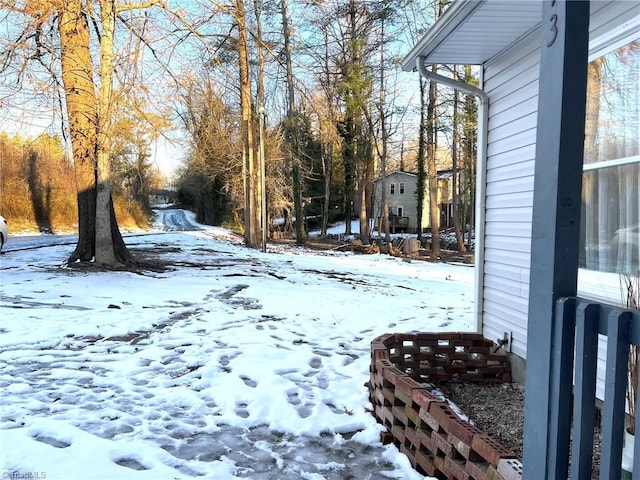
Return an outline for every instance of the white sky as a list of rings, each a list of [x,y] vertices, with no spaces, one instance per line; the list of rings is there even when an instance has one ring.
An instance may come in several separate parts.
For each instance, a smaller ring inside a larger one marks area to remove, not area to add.
[[[473,327],[473,267],[403,260],[383,255],[358,255],[269,245],[267,254],[245,248],[227,230],[204,226],[198,231],[160,233],[127,237],[126,242],[134,252],[158,248],[173,269],[163,273],[90,273],[60,267],[74,244],[19,250],[8,249],[0,258],[0,472],[46,474],[46,480],[92,479],[119,480],[191,478],[222,479],[246,478],[265,479],[424,478],[411,469],[407,458],[394,447],[379,444],[380,427],[369,412],[367,382],[371,339],[388,332],[439,331],[470,331]]]

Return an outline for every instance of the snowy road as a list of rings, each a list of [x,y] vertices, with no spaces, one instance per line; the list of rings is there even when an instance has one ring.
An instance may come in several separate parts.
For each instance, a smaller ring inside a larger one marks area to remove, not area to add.
[[[164,210],[155,210],[158,217],[157,223],[162,225],[163,229],[167,231],[193,231],[198,230],[201,228],[189,219],[185,213],[185,211],[180,209],[168,209]]]
[[[77,241],[77,235],[67,234],[14,234],[10,231],[9,240],[5,245],[2,254],[6,253],[62,245],[75,245]],[[187,215],[184,210],[178,209],[162,209],[154,211],[155,215],[153,227],[155,235],[159,232],[193,231],[199,230],[201,227]],[[126,238],[149,234],[150,233],[132,232],[128,232],[124,231],[122,235]]]

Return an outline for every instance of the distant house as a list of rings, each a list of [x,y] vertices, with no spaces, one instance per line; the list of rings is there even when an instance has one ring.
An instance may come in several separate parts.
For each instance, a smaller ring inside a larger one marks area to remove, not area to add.
[[[395,171],[385,175],[387,193],[386,198],[389,209],[389,224],[391,233],[417,233],[418,229],[417,218],[418,209],[417,192],[417,174],[399,171]],[[451,226],[452,221],[452,182],[453,174],[451,170],[438,172],[438,203],[440,211],[438,228]],[[373,181],[373,216],[377,230],[381,232],[382,216],[382,177]],[[429,210],[429,194],[428,185],[426,185],[422,213],[422,231],[431,229]]]
[[[177,196],[176,192],[168,190],[155,190],[149,193],[149,202],[152,207],[156,206],[161,205],[171,204],[176,202]]]

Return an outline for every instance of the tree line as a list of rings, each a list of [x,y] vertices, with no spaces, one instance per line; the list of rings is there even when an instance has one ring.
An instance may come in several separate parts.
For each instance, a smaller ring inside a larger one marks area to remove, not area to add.
[[[439,151],[448,150],[454,172],[454,225],[460,251],[469,243],[473,220],[476,105],[472,97],[420,80],[409,90],[398,66],[399,60],[446,8],[447,0],[313,0],[291,3],[287,0],[195,0],[174,8],[159,0],[136,3],[115,0],[26,1],[0,1],[7,27],[0,36],[0,75],[11,82],[0,90],[4,103],[15,109],[41,104],[55,105],[62,121],[61,144],[74,171],[79,233],[78,244],[69,261],[94,259],[108,266],[133,261],[121,237],[113,205],[114,188],[120,175],[130,175],[138,193],[150,185],[150,177],[130,173],[143,171],[153,141],[178,127],[189,152],[175,180],[182,202],[193,205],[201,222],[228,225],[243,232],[246,246],[259,247],[262,235],[275,235],[276,220],[302,244],[306,241],[305,219],[314,219],[324,235],[333,220],[345,220],[345,234],[350,234],[350,218],[359,218],[361,241],[369,243],[373,180],[397,169],[418,174],[418,202],[425,202],[423,191],[429,190],[431,225],[438,225],[437,180]],[[441,72],[469,83],[477,82],[470,68],[443,67]],[[383,209],[383,233],[389,242],[388,208]],[[433,228],[433,255],[439,255],[438,230]],[[4,208],[8,198],[4,192],[0,200]]]
[[[37,230],[44,233],[72,232],[77,230],[78,222],[77,196],[73,165],[65,151],[59,136],[45,134],[35,138],[0,133],[0,157],[1,161],[0,190],[0,213],[8,219],[13,232]],[[149,227],[152,213],[149,201],[149,191],[160,186],[161,175],[144,156],[134,155],[129,149],[116,154],[113,182],[114,207],[120,224],[124,227],[142,229]]]

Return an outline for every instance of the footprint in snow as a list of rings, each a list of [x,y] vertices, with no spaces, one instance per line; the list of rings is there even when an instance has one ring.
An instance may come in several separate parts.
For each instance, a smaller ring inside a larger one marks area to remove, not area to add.
[[[70,447],[71,443],[64,440],[54,438],[49,436],[43,435],[34,435],[34,440],[47,444],[56,448],[65,448]]]
[[[257,386],[257,382],[252,379],[248,377],[243,375],[244,376],[240,376],[241,379],[245,384],[246,385],[252,388],[254,388]]]
[[[131,458],[126,458],[126,457],[114,461],[114,463],[124,467],[130,468],[130,469],[139,471],[150,470],[135,459]]]
[[[237,402],[236,405],[235,414],[240,417],[243,418],[247,418],[251,415],[250,414],[248,410],[247,411],[248,403],[244,402]]]
[[[311,358],[308,363],[311,368],[317,369],[321,368],[323,363],[321,358],[316,356],[315,356]]]

